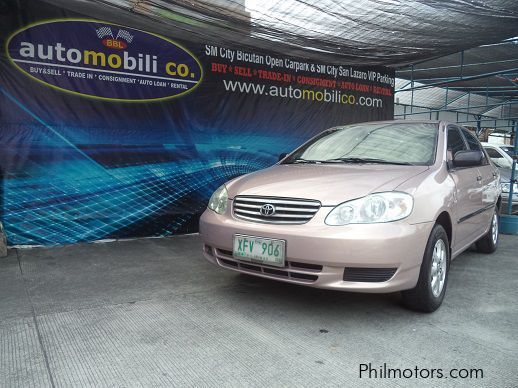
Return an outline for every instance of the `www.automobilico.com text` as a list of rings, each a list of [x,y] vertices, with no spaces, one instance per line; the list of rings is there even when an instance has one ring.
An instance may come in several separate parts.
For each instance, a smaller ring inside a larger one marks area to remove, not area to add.
[[[276,98],[291,99],[322,103],[341,104],[374,108],[383,108],[383,97],[393,97],[394,77],[375,70],[363,70],[351,66],[314,63],[295,59],[254,53],[211,45],[205,45],[205,54],[212,59],[210,63],[210,72],[220,77],[226,92],[241,93]]]

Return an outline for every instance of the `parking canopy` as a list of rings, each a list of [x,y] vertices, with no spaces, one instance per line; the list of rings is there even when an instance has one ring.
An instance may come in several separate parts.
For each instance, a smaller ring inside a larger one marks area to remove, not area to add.
[[[457,52],[468,48],[501,41],[518,35],[518,2],[514,0],[475,1],[455,0],[444,1],[434,0],[349,0],[345,1],[323,0],[318,1],[290,0],[271,1],[257,0],[191,0],[187,1],[139,0],[95,0],[86,2],[77,0],[48,0],[48,2],[72,11],[102,19],[140,20],[147,23],[149,29],[166,31],[173,28],[177,37],[182,32],[197,36],[205,41],[212,40],[217,42],[265,49],[279,53],[315,59],[324,59],[328,62],[367,65],[401,66],[421,60]]]

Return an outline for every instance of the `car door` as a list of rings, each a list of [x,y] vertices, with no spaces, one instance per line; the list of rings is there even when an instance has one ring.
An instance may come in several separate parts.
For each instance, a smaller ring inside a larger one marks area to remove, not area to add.
[[[479,221],[479,234],[484,233],[486,228],[488,227],[493,215],[494,206],[496,202],[498,194],[498,171],[489,161],[485,154],[482,146],[476,137],[463,127],[462,132],[469,146],[470,150],[481,151],[484,153],[484,158],[481,162],[478,168],[481,181],[482,191],[481,203],[479,213],[474,219]]]
[[[452,210],[453,218],[456,225],[455,229],[456,231],[452,243],[452,249],[454,252],[465,247],[472,242],[472,238],[477,232],[479,228],[477,224],[476,215],[480,209],[482,204],[482,187],[479,169],[477,166],[474,167],[449,168],[449,173],[455,183],[454,206]],[[447,153],[450,162],[455,154],[460,151],[469,150],[468,145],[459,127],[450,124],[447,129]]]

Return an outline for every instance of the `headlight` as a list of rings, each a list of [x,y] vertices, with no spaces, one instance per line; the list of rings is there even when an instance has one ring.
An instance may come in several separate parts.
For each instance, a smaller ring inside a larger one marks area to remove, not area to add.
[[[402,192],[386,192],[372,194],[362,198],[342,203],[334,208],[327,216],[325,222],[326,224],[335,226],[340,225],[354,224],[381,223],[394,221],[402,219],[410,215],[413,207],[413,196]]]
[[[225,185],[221,185],[212,195],[209,201],[208,208],[214,211],[219,214],[224,214],[226,210],[227,206],[228,197],[228,193]]]
[[[502,192],[505,193],[509,193],[510,191],[510,183],[501,183]],[[513,194],[516,193],[518,194],[518,185],[516,182],[513,186]]]

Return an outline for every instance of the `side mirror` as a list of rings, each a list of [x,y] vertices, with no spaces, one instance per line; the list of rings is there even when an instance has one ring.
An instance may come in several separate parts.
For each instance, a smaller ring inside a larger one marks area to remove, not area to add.
[[[483,160],[484,156],[483,152],[479,151],[469,151],[460,151],[455,154],[453,158],[452,164],[454,168],[463,167],[468,167],[477,166],[481,164]]]
[[[279,156],[279,157],[278,161],[280,161],[285,158],[288,154],[286,153],[281,153]]]

